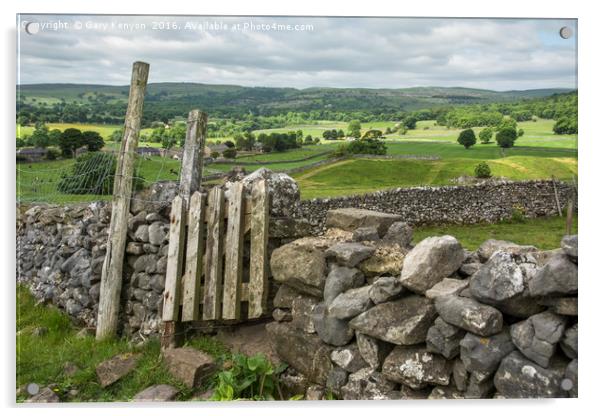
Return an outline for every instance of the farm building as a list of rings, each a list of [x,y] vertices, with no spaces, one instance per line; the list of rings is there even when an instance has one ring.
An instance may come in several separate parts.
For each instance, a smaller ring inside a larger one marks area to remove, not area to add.
[[[17,150],[17,159],[27,161],[38,161],[44,159],[48,155],[48,150],[44,148],[25,148]]]

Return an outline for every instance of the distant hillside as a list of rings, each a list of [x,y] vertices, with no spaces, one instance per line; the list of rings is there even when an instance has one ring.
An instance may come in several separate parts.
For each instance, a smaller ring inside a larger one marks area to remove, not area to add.
[[[271,115],[285,113],[289,111],[335,111],[345,112],[362,111],[372,113],[408,111],[449,105],[482,104],[497,102],[510,102],[528,98],[537,98],[570,91],[570,89],[545,89],[499,92],[488,90],[465,88],[421,87],[396,89],[336,88],[309,88],[305,89],[285,88],[247,87],[228,85],[215,85],[191,83],[156,83],[148,85],[145,106],[154,113],[171,116],[184,114],[193,107],[200,108],[214,116],[236,116],[250,113],[254,114]],[[22,104],[30,106],[49,105],[64,102],[68,103],[87,104],[100,103],[119,106],[125,105],[129,86],[84,85],[72,84],[34,84],[18,86],[18,98]]]

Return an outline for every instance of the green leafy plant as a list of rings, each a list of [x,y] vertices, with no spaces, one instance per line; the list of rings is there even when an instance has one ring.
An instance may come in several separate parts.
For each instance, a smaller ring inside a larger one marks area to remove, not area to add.
[[[263,354],[258,354],[250,357],[240,354],[235,354],[224,366],[225,370],[217,374],[217,381],[212,400],[221,401],[227,401],[239,399],[264,400],[274,400],[279,390],[278,385],[278,375],[287,367],[284,365],[274,368],[268,359]]]
[[[476,165],[474,172],[475,176],[478,178],[487,178],[491,177],[491,170],[489,166],[486,162],[480,162],[480,163]]]
[[[474,131],[471,129],[467,129],[462,131],[461,131],[457,140],[458,143],[462,145],[467,149],[472,146],[476,143],[476,137]]]

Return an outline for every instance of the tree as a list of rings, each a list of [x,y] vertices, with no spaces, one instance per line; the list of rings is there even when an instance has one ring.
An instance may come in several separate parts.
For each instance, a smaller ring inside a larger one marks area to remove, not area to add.
[[[123,128],[122,128],[115,130],[110,134],[109,139],[110,140],[116,143],[118,143],[122,140],[124,132]],[[154,138],[155,134],[154,130],[153,130],[150,137],[150,141],[154,142],[158,142],[162,141],[160,136]]]
[[[59,144],[60,139],[61,135],[61,131],[58,129],[51,129],[48,134],[49,144],[52,146],[58,146]]]
[[[522,129],[518,129],[517,133],[517,137],[522,137],[524,134],[524,130]]]
[[[553,130],[555,134],[578,134],[578,125],[576,117],[560,117],[553,126]]]
[[[86,131],[82,133],[83,139],[83,144],[87,146],[89,151],[92,152],[99,151],[105,144],[103,139],[98,132],[92,131]]]
[[[496,141],[500,147],[505,148],[509,148],[514,146],[514,143],[517,137],[517,133],[515,129],[507,127],[498,131],[496,135]]]
[[[414,116],[411,116],[404,119],[404,123],[405,127],[409,130],[415,129],[416,128],[417,120]]]
[[[35,147],[44,148],[48,147],[50,145],[49,134],[48,128],[42,123],[38,122],[33,133],[31,137],[31,142]]]
[[[461,144],[467,149],[472,146],[476,143],[476,137],[474,131],[471,129],[467,129],[462,131],[461,131],[457,140],[459,144]]]
[[[508,117],[504,117],[502,121],[497,125],[497,130],[499,131],[505,128],[511,128],[515,130],[516,130],[517,126],[517,123],[515,119]]]
[[[307,135],[304,140],[305,145],[310,145],[314,143],[313,140],[313,139],[311,135]]]
[[[475,168],[474,173],[477,178],[489,178],[491,175],[491,170],[489,166],[486,162],[480,162]]]
[[[372,138],[377,139],[382,137],[382,131],[373,129],[369,130],[364,134],[363,139],[365,139]]]
[[[162,148],[166,149],[170,149],[174,147],[177,143],[177,139],[170,135],[166,134],[162,137],[161,142]]]
[[[231,159],[235,159],[237,154],[237,152],[235,148],[231,147],[226,149],[222,152],[222,156],[225,158]]]
[[[346,152],[352,154],[364,154],[385,155],[387,152],[387,148],[386,144],[382,141],[377,139],[369,138],[370,139],[357,140],[351,141],[346,147]]]
[[[479,134],[479,138],[482,144],[489,144],[493,136],[494,130],[492,127],[487,127],[482,130],[481,130]]]
[[[339,138],[344,138],[345,136],[344,131],[341,129],[339,129],[336,134],[336,137]]]
[[[80,147],[84,144],[84,140],[82,132],[78,129],[72,128],[68,128],[62,132],[59,142],[59,146],[64,157],[71,157],[75,154],[75,150]]]
[[[361,135],[361,124],[359,120],[353,120],[349,122],[348,127],[348,131],[350,136],[352,137],[359,138]]]

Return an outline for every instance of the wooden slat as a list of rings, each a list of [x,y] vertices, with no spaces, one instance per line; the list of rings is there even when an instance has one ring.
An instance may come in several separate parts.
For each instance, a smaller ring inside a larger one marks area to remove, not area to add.
[[[249,288],[248,292],[249,300],[248,318],[259,318],[266,310],[268,284],[267,259],[268,228],[269,220],[269,198],[266,180],[256,182],[252,190],[251,203],[252,207],[251,220],[250,275]]]
[[[181,278],[183,258],[186,219],[185,215],[184,202],[180,196],[176,196],[172,202],[170,218],[169,241],[164,296],[163,309],[163,321],[177,321],[179,312]]]
[[[206,255],[205,268],[205,280],[203,310],[203,320],[212,320],[219,319],[221,310],[222,280],[223,231],[224,209],[224,195],[223,190],[219,187],[214,187],[211,191],[208,198],[208,204],[209,218],[207,224]]]
[[[186,257],[184,265],[184,272],[182,280],[182,302],[183,306],[182,313],[182,322],[198,320],[199,316],[200,291],[204,248],[204,215],[205,211],[206,195],[197,191],[191,196],[188,214],[188,227],[186,253]]]
[[[244,198],[245,202],[243,205],[243,213],[246,217],[250,217],[251,211],[251,199],[250,197],[246,197]],[[229,208],[227,204],[225,206],[224,213],[224,217],[226,220],[229,216],[229,212],[228,214]],[[205,222],[209,221],[210,214],[207,210],[205,213]]]
[[[244,301],[248,301],[248,287],[249,283],[247,283],[243,282],[242,284],[241,282],[240,293],[240,300],[244,302]],[[204,286],[202,283],[200,286],[201,293],[204,293]],[[201,296],[200,305],[202,305],[203,301],[202,297]],[[182,305],[182,301],[181,300],[180,305]]]
[[[228,209],[229,215],[227,223],[225,254],[223,297],[223,302],[222,319],[240,319],[240,288],[242,280],[242,267],[244,234],[243,217],[243,192],[244,190],[242,182],[236,182],[231,186],[228,204]]]

